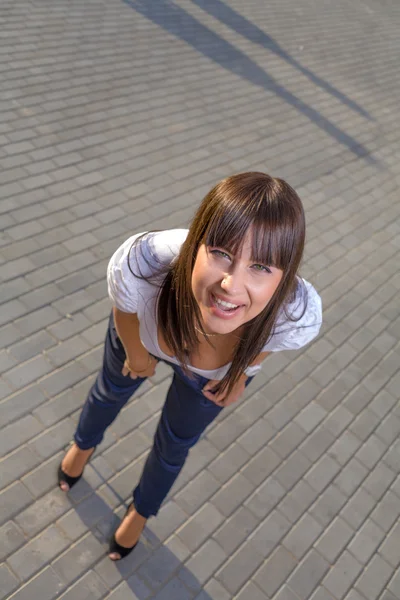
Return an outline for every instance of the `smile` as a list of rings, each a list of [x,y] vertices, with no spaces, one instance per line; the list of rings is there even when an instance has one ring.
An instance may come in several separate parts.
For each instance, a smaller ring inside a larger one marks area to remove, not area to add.
[[[238,305],[218,298],[213,294],[210,295],[211,300],[211,304],[212,308],[216,311],[217,316],[231,317],[235,315],[243,305]]]
[[[239,305],[232,304],[232,303],[221,300],[215,297],[213,298],[217,305],[224,309],[228,309],[229,310],[238,308]]]

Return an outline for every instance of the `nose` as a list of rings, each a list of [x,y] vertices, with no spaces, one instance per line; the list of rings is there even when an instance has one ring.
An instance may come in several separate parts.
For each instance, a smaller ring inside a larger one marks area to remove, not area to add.
[[[221,288],[228,294],[232,296],[239,294],[243,288],[243,278],[238,270],[235,270],[229,273],[226,273],[221,283]]]

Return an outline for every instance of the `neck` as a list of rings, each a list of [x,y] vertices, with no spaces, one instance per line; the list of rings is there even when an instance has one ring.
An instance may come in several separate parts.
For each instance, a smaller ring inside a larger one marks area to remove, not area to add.
[[[240,335],[237,335],[240,333],[240,329],[239,331],[236,330],[232,332],[226,333],[228,334],[216,333],[209,333],[201,331],[200,329],[195,326],[195,330],[199,333],[204,337],[207,338],[223,338],[230,335],[238,339],[240,339]]]

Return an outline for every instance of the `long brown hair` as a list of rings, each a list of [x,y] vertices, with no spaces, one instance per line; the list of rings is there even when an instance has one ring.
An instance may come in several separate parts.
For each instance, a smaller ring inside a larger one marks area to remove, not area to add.
[[[229,371],[213,391],[230,391],[247,366],[253,362],[272,335],[280,310],[285,311],[287,320],[298,320],[287,312],[287,307],[296,297],[303,282],[296,276],[302,257],[305,238],[305,221],[302,203],[296,192],[284,181],[259,172],[247,172],[229,177],[218,183],[205,197],[195,215],[186,238],[176,259],[169,268],[159,292],[158,311],[158,322],[166,342],[185,369],[191,354],[199,344],[197,328],[204,332],[202,325],[201,314],[191,288],[192,272],[200,245],[219,247],[235,253],[239,250],[250,225],[253,231],[252,248],[252,260],[282,269],[283,276],[272,298],[260,314],[244,325],[244,333],[237,344]],[[307,303],[304,285],[300,295],[305,309]]]

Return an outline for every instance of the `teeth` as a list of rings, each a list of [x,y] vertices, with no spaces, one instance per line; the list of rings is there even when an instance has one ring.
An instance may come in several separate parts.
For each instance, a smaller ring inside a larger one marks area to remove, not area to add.
[[[215,297],[214,298],[216,303],[221,306],[230,309],[234,309],[238,307],[238,305],[235,305],[225,301],[219,299]]]

